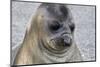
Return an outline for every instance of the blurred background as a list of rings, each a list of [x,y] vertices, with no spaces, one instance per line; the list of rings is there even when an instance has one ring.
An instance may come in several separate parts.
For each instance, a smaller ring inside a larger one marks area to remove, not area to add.
[[[77,46],[78,46],[83,58],[83,61],[94,61],[95,59],[95,49],[96,51],[95,46],[95,23],[96,25],[95,18],[95,8],[94,6],[90,6],[74,5],[67,5],[67,7],[71,10],[73,17],[76,27],[75,32],[75,39]],[[41,3],[25,2],[21,2],[13,1],[12,4],[12,23],[11,21],[12,28],[11,26],[12,32],[11,30],[12,34],[12,38],[11,43],[12,41],[11,47],[12,45],[11,49],[12,51],[11,55],[12,53],[12,60],[11,60],[13,64],[13,62],[15,57],[18,50],[20,46],[23,41],[27,25],[29,24],[30,17],[35,14],[36,10]]]

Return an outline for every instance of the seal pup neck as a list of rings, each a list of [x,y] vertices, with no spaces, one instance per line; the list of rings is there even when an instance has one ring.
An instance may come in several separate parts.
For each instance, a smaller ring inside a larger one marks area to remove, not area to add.
[[[43,60],[44,60],[51,63],[63,62],[67,62],[71,60],[70,59],[73,55],[74,51],[75,53],[75,48],[76,44],[74,43],[70,46],[68,50],[66,50],[62,53],[55,53],[49,50],[47,50],[47,49],[43,44],[45,43],[42,42],[38,45],[40,45],[40,49],[41,53],[43,56]]]

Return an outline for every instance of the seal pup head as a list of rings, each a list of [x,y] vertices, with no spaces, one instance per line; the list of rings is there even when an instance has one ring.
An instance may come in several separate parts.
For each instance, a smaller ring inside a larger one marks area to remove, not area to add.
[[[73,45],[74,38],[74,34],[73,36],[75,26],[72,20],[71,12],[70,11],[67,7],[67,6],[60,4],[51,4],[47,3],[45,4],[41,4],[37,10],[36,14],[35,18],[36,16],[34,23],[31,25],[34,25],[30,27],[35,29],[31,29],[36,31],[34,31],[34,32],[37,37],[38,40],[40,44],[41,45],[49,51],[56,53],[61,53],[66,52],[69,48],[70,50],[71,45]]]

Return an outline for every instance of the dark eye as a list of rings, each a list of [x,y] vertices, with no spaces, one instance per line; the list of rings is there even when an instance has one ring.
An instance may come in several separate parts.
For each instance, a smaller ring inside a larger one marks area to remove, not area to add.
[[[70,28],[72,32],[73,32],[75,28],[75,24],[73,22],[71,25],[70,23]]]
[[[53,23],[49,25],[50,30],[55,31],[57,31],[61,26],[61,24],[59,22],[55,21]]]

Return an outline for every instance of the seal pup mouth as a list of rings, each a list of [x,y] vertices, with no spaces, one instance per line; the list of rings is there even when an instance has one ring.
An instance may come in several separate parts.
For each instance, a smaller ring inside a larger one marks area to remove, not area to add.
[[[72,42],[72,36],[69,34],[63,34],[62,36],[54,38],[49,42],[53,43],[49,45],[51,45],[51,48],[58,50],[62,50],[66,48],[71,46]]]

